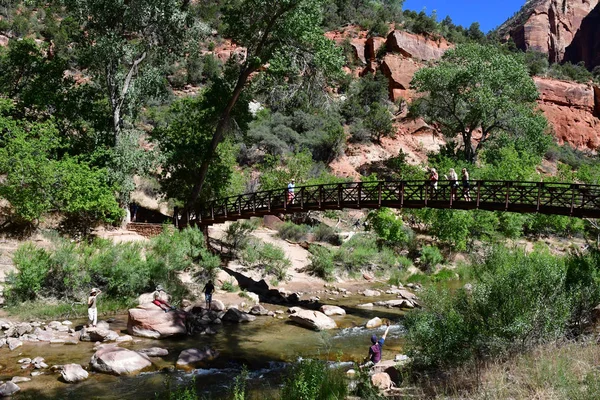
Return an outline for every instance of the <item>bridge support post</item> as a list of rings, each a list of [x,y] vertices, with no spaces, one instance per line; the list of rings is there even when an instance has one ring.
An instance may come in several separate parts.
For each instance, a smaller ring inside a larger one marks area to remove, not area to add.
[[[357,206],[359,210],[361,207],[362,188],[362,182],[360,182],[358,183],[357,194]]]
[[[541,194],[543,186],[544,185],[543,182],[539,182],[537,183],[538,191],[536,205],[536,212],[538,212],[540,211],[541,199]]]
[[[479,209],[480,201],[481,183],[482,182],[478,180],[477,183],[477,189],[476,204],[476,208]]]
[[[400,183],[400,205],[401,209],[403,208],[404,196],[405,187],[405,183],[406,182],[402,181]]]
[[[509,200],[510,192],[511,182],[507,182],[505,183],[506,187],[505,204],[505,211],[509,210],[508,209],[509,204]]]
[[[301,187],[300,192],[300,206],[303,211],[304,209],[304,194],[305,188],[303,187]]]
[[[174,208],[173,217],[173,223],[176,229],[177,228],[178,230],[179,226],[179,222],[178,219],[179,209],[176,205]]]
[[[343,194],[343,189],[341,184],[338,184],[338,195],[337,204],[338,208],[341,208],[341,206],[343,199],[342,200]]]

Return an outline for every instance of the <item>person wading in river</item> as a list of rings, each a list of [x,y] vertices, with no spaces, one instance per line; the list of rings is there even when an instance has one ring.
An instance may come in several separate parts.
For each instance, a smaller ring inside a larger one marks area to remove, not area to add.
[[[92,327],[96,327],[97,321],[97,297],[101,292],[98,288],[91,289],[87,304],[88,304],[88,315],[89,323],[91,323]]]
[[[364,365],[365,367],[369,367],[376,364],[381,361],[382,355],[382,348],[390,328],[390,323],[388,320],[386,323],[387,327],[385,332],[379,340],[376,335],[372,335],[371,340],[372,344],[369,349],[369,356],[365,359],[366,363]]]

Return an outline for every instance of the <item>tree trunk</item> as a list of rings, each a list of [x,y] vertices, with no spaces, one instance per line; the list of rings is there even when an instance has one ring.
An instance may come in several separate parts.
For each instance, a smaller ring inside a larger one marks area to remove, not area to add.
[[[208,155],[202,162],[197,177],[197,181],[192,190],[192,193],[183,210],[184,213],[188,213],[192,208],[201,193],[207,174],[210,164],[219,144],[220,144],[223,139],[225,132],[228,123],[233,109],[238,100],[241,93],[249,77],[254,70],[252,67],[247,66],[241,72],[236,85],[229,101],[222,113],[212,138]]]

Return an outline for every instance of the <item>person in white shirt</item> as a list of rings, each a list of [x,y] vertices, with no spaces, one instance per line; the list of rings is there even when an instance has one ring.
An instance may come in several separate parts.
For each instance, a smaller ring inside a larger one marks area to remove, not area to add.
[[[295,187],[295,179],[291,178],[290,183],[288,185],[288,190],[287,199],[289,205],[289,203],[293,204],[294,202],[295,195],[294,191]]]

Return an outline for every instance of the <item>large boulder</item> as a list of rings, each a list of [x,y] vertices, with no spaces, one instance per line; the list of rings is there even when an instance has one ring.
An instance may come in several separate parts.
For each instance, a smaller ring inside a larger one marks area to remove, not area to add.
[[[337,306],[329,305],[322,305],[320,309],[321,312],[328,316],[335,315],[346,315],[346,311],[342,308]]]
[[[222,316],[221,320],[225,322],[234,322],[232,323],[249,322],[253,321],[257,318],[253,315],[248,314],[235,308],[231,308]]]
[[[77,364],[67,364],[62,367],[61,376],[64,381],[68,383],[76,383],[85,380],[89,377],[89,373],[83,369],[81,365]]]
[[[255,315],[266,315],[268,314],[268,310],[261,305],[259,304],[255,305],[250,309],[250,314]]]
[[[197,367],[206,365],[207,362],[212,360],[219,356],[219,352],[207,347],[203,349],[198,349],[194,348],[185,350],[181,352],[176,363],[177,368],[184,369],[192,369]]]
[[[410,83],[416,71],[422,68],[424,65],[413,60],[402,56],[398,54],[386,54],[381,65],[381,72],[388,78],[389,84],[388,86],[391,98],[396,101],[396,95],[402,95],[407,100],[414,97],[414,93],[410,91]]]
[[[186,313],[179,310],[173,310],[165,313],[161,308],[152,303],[144,303],[135,308],[129,310],[127,330],[130,335],[157,339],[179,335],[184,335],[187,333],[186,324]]]
[[[148,356],[137,352],[114,346],[102,346],[92,357],[90,363],[91,367],[96,371],[106,373],[117,375],[131,374],[138,372],[151,366],[152,364]]]
[[[296,323],[302,326],[317,330],[321,330],[336,329],[337,325],[335,321],[331,318],[324,314],[318,311],[308,310],[299,310],[289,316],[290,319]]]
[[[23,343],[21,340],[14,338],[9,338],[7,339],[7,343],[8,345],[10,350],[12,351],[19,347],[23,345]]]

